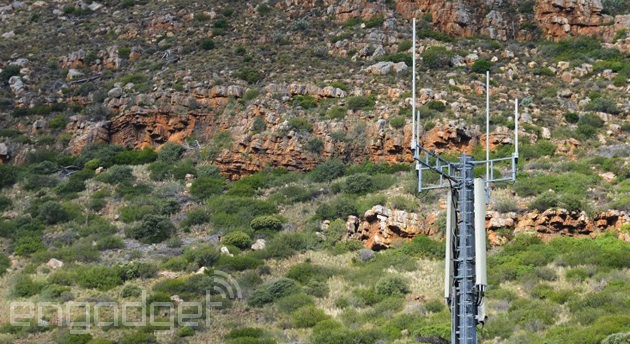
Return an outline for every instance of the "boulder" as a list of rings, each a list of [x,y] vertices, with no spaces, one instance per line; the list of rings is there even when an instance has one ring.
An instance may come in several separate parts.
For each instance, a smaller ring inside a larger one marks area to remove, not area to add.
[[[57,259],[53,258],[51,258],[46,264],[46,266],[54,270],[55,269],[62,267],[64,264],[63,262]]]
[[[251,246],[251,248],[253,251],[257,251],[265,249],[266,245],[266,241],[263,239],[257,239],[255,243]]]
[[[108,97],[113,98],[118,98],[122,97],[123,93],[123,92],[122,88],[118,87],[115,87],[108,91]]]
[[[22,80],[19,76],[12,76],[9,80],[9,85],[12,92],[17,95],[22,93],[24,90],[24,84]]]
[[[402,240],[409,240],[419,234],[432,234],[434,231],[430,219],[424,218],[416,213],[410,213],[402,210],[390,209],[380,205],[376,205],[364,213],[363,219],[360,223],[358,229],[355,233],[348,233],[348,238],[362,240],[367,248],[374,250],[384,249],[390,247],[394,242]]]
[[[85,74],[76,69],[69,69],[66,79],[68,80],[72,80],[82,76]]]
[[[223,254],[231,257],[234,255],[230,253],[228,248],[226,246],[222,246],[220,249],[221,254]]]
[[[396,63],[389,61],[382,61],[370,66],[364,69],[365,71],[373,74],[381,75],[385,75],[393,73],[395,74],[399,74],[407,70],[408,70],[408,66],[404,62],[400,62]]]

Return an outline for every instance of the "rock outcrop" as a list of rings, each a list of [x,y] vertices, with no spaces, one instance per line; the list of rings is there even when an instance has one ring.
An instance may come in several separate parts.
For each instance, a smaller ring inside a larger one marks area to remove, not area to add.
[[[488,231],[488,239],[492,245],[501,245],[506,243],[508,239],[502,236],[502,231],[506,230],[515,234],[528,232],[536,234],[544,240],[548,240],[556,236],[595,236],[606,230],[618,230],[625,224],[630,223],[630,215],[624,212],[613,210],[597,214],[590,218],[585,212],[578,212],[555,208],[540,212],[534,211],[522,214],[513,213],[499,213],[495,211],[488,211],[486,217],[486,227]],[[389,248],[397,242],[410,240],[417,235],[432,235],[438,232],[436,214],[425,216],[400,210],[391,209],[378,205],[370,209],[360,218],[351,215],[347,222],[347,238],[361,240],[367,248],[377,250]],[[621,239],[630,240],[630,235],[619,233]]]
[[[600,0],[577,1],[575,0],[562,0],[542,1],[538,0],[535,6],[535,18],[544,35],[550,39],[559,39],[584,35],[601,38],[607,41],[611,41],[618,30],[630,28],[630,15],[621,15],[614,17],[607,15],[602,12],[603,8]]]
[[[600,0],[538,0],[534,1],[492,0],[437,1],[427,0],[395,0],[392,7],[379,2],[364,0],[326,0],[326,16],[333,16],[337,22],[342,23],[352,18],[367,20],[383,16],[383,28],[386,29],[392,26],[388,20],[396,13],[409,20],[413,18],[428,18],[434,29],[456,37],[486,36],[497,40],[506,41],[510,39],[523,40],[530,40],[540,35],[539,28],[546,39],[559,39],[581,35],[586,35],[600,38],[611,42],[617,30],[629,27],[630,16],[626,15],[611,16],[603,13],[603,7]],[[297,0],[280,1],[275,7],[300,15],[305,14],[317,6],[317,2],[312,0],[301,1]]]
[[[348,238],[362,240],[367,248],[374,250],[378,250],[388,248],[396,242],[403,240],[409,240],[418,234],[430,235],[436,232],[434,225],[436,220],[435,216],[431,215],[425,217],[416,213],[412,213],[400,210],[390,209],[380,205],[376,205],[365,213],[361,221],[355,217],[351,217],[347,224]]]
[[[533,211],[524,214],[510,213],[501,214],[494,211],[488,211],[486,219],[486,226],[490,232],[495,232],[502,229],[512,230],[516,233],[531,232],[535,233],[544,239],[549,239],[555,236],[561,235],[566,236],[594,236],[608,229],[619,230],[623,224],[630,223],[630,217],[627,213],[615,210],[599,213],[591,217],[582,211],[569,211],[565,209],[555,208],[541,212]],[[495,244],[501,242],[500,235],[492,234],[495,239]]]

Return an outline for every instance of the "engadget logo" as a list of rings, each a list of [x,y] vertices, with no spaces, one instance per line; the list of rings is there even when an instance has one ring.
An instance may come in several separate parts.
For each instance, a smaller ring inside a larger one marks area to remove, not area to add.
[[[10,324],[14,326],[32,326],[33,319],[40,325],[67,327],[72,334],[84,334],[89,333],[92,327],[143,327],[150,326],[156,328],[154,334],[169,334],[179,327],[191,327],[210,326],[213,311],[223,307],[223,299],[228,300],[242,299],[242,291],[236,280],[230,275],[224,272],[214,270],[213,275],[213,285],[211,289],[206,290],[204,300],[187,302],[173,297],[170,301],[148,301],[146,290],[142,290],[139,301],[117,302],[100,302],[96,303],[71,301],[63,303],[55,302],[11,302],[9,309]]]

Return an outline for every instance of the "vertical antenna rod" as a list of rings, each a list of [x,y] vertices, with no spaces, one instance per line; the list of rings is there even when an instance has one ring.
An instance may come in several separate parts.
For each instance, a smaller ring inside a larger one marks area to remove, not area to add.
[[[413,39],[412,48],[412,131],[411,148],[416,150],[416,143],[417,145],[416,137],[417,133],[416,132],[416,21],[413,17],[412,34]]]
[[[518,143],[518,122],[519,118],[518,107],[518,98],[516,98],[515,101],[515,115],[514,119],[515,125],[514,129],[515,133],[515,158],[517,158],[517,160],[519,156]]]
[[[490,113],[489,106],[489,98],[490,94],[489,83],[489,70],[486,73],[486,187],[488,187],[490,178],[489,161],[490,161],[489,142],[489,111]]]

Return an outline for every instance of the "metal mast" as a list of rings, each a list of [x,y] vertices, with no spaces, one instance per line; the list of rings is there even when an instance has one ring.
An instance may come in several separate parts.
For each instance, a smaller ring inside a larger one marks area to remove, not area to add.
[[[487,73],[486,90],[486,160],[476,161],[464,152],[457,162],[447,161],[434,152],[422,147],[420,140],[421,133],[420,114],[415,111],[416,90],[415,55],[415,20],[414,18],[413,53],[413,114],[411,143],[418,175],[418,191],[437,189],[448,189],[447,202],[445,278],[444,296],[451,311],[451,344],[477,344],[477,330],[476,325],[485,323],[487,317],[485,295],[487,285],[486,274],[486,240],[485,215],[490,182],[515,181],[518,156],[518,100],[515,104],[515,151],[510,157],[494,159],[489,158],[489,73]],[[505,163],[511,167],[511,172],[508,177],[494,176],[494,167],[496,163]],[[485,179],[473,177],[474,166],[486,166]],[[423,176],[427,173],[437,174],[437,181],[429,182]]]

